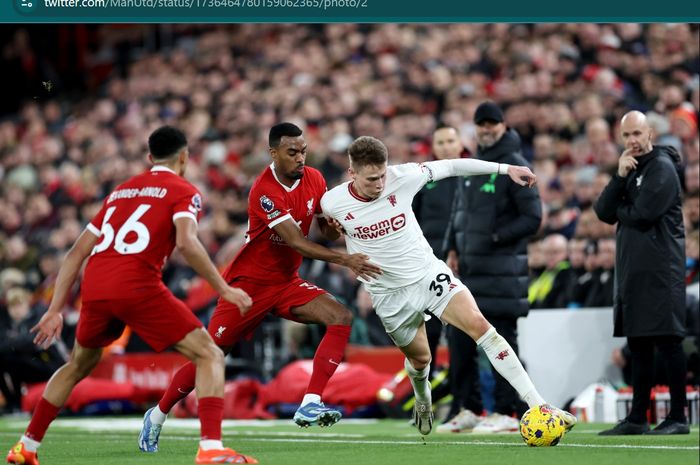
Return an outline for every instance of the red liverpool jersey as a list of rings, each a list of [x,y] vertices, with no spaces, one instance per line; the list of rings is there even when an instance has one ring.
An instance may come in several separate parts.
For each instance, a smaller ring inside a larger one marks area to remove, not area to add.
[[[85,270],[81,290],[83,300],[125,299],[144,296],[165,289],[161,276],[161,268],[175,246],[176,234],[174,220],[181,217],[190,217],[197,222],[202,208],[202,201],[198,190],[186,180],[168,168],[156,166],[149,171],[134,177],[119,186],[106,198],[100,211],[86,228],[101,239],[94,248]]]
[[[269,165],[254,183],[249,194],[248,210],[249,222],[245,244],[224,273],[225,278],[230,284],[234,279],[243,277],[261,283],[285,283],[296,276],[303,257],[283,241],[272,228],[283,221],[292,220],[296,222],[305,236],[308,235],[314,216],[321,213],[320,200],[326,189],[326,183],[319,171],[308,166],[304,168],[304,176],[295,182],[292,187],[288,187],[279,182],[274,171],[273,165]]]

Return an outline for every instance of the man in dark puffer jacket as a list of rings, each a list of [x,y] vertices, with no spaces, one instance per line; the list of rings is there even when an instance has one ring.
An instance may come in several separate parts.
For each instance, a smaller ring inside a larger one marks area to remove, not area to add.
[[[446,236],[447,263],[471,290],[482,312],[517,352],[517,318],[528,315],[529,307],[527,297],[528,286],[527,241],[538,230],[541,220],[541,204],[537,190],[517,185],[495,176],[473,176],[463,180],[456,195]],[[488,161],[518,165],[528,165],[520,152],[521,141],[515,130],[506,127],[501,109],[494,102],[483,102],[476,110],[474,118],[478,147],[476,158]],[[493,432],[517,430],[518,421],[510,417],[514,414],[521,415],[527,408],[509,384],[495,371],[495,413],[478,424],[474,431]],[[474,342],[455,331],[451,333],[450,352],[462,356],[462,368],[451,366],[451,373],[473,371],[463,367],[476,363],[476,348]]]

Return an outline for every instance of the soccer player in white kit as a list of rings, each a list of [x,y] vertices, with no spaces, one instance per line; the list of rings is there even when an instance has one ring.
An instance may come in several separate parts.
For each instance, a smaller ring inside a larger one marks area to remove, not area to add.
[[[431,358],[424,323],[425,311],[465,332],[484,350],[493,366],[512,385],[529,407],[539,406],[545,403],[507,341],[497,333],[481,313],[470,291],[453,274],[447,265],[435,257],[420,228],[411,207],[413,197],[426,183],[452,176],[495,174],[509,175],[514,182],[531,187],[535,184],[536,178],[529,168],[470,159],[443,160],[388,166],[388,152],[384,144],[376,138],[364,136],[355,140],[348,148],[351,180],[331,189],[321,199],[322,212],[344,232],[348,253],[364,253],[384,271],[379,277],[367,280],[360,279],[371,296],[374,307],[388,334],[406,357],[405,365],[415,393],[414,420],[420,434],[427,435],[432,430],[433,415],[428,371]],[[569,430],[576,424],[576,417],[556,408]]]

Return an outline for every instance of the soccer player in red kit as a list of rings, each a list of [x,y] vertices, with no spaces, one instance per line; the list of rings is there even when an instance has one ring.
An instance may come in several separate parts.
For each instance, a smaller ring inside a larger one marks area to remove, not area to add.
[[[180,130],[166,125],[153,132],[148,141],[151,170],[130,179],[116,188],[105,200],[102,207],[67,254],[58,274],[54,295],[47,311],[32,331],[37,333],[34,342],[46,348],[61,334],[62,324],[61,312],[70,288],[75,280],[85,259],[90,256],[84,272],[81,288],[82,304],[74,348],[69,361],[55,373],[48,383],[23,437],[7,454],[7,462],[13,464],[38,465],[37,450],[48,428],[78,382],[89,375],[100,359],[103,348],[119,337],[126,324],[157,352],[172,346],[191,360],[196,369],[196,385],[199,398],[199,415],[201,426],[201,440],[195,464],[227,463],[258,463],[255,459],[223,447],[221,439],[221,423],[223,414],[224,360],[222,352],[189,309],[166,288],[161,279],[161,267],[176,245],[191,266],[218,291],[224,301],[247,310],[253,302],[245,291],[228,285],[218,272],[197,237],[197,221],[202,209],[202,199],[196,188],[183,178],[188,159],[187,139]]]
[[[304,398],[294,417],[296,423],[303,427],[315,424],[329,426],[340,420],[341,412],[324,406],[321,400],[323,389],[341,361],[350,334],[352,318],[351,312],[323,290],[299,277],[298,270],[303,256],[340,264],[348,267],[361,277],[377,276],[380,272],[378,267],[368,262],[368,256],[361,254],[349,254],[331,250],[306,239],[314,216],[323,234],[329,239],[336,239],[340,234],[321,217],[320,200],[326,189],[326,183],[319,171],[304,166],[307,148],[301,129],[290,123],[281,123],[271,128],[269,135],[269,150],[273,161],[255,181],[250,191],[248,204],[249,226],[245,244],[223,274],[227,282],[243,289],[253,298],[253,305],[248,312],[233,304],[220,299],[209,325],[209,331],[216,343],[227,353],[240,338],[249,337],[267,314],[272,313],[283,318],[305,323],[318,323],[326,326],[326,332],[315,353],[311,378]],[[157,434],[149,434],[149,425],[162,425],[169,410],[194,387],[194,366],[189,362],[175,374],[168,389],[158,405],[148,411],[142,435],[155,439],[141,450],[156,449],[158,440]]]

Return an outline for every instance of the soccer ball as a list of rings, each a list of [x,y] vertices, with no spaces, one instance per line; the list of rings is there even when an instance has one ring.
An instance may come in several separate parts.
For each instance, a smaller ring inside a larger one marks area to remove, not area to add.
[[[528,446],[539,447],[557,445],[565,432],[565,427],[563,419],[552,408],[547,405],[542,405],[531,408],[525,412],[520,421],[520,433],[522,438]]]

